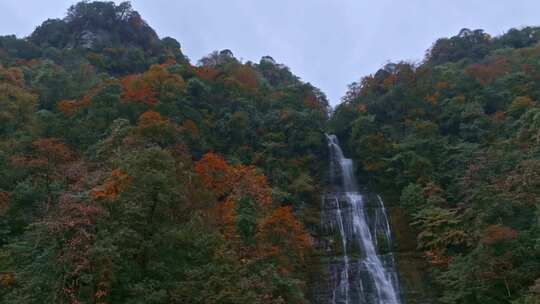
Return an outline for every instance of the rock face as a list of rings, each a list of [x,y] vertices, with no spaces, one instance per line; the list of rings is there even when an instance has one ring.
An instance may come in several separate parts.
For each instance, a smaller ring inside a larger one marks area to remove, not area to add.
[[[99,45],[104,45],[111,44],[111,35],[106,32],[102,30],[96,31],[87,30],[83,30],[81,33],[79,38],[77,42],[77,46],[81,48],[88,49],[92,49]]]
[[[410,221],[399,207],[389,207],[388,209],[391,226],[393,227],[394,245],[394,255],[396,259],[396,265],[401,286],[402,295],[404,303],[417,304],[436,304],[435,289],[431,282],[429,275],[429,266],[421,254],[417,249],[416,234],[410,226]],[[389,198],[387,201],[392,202]]]

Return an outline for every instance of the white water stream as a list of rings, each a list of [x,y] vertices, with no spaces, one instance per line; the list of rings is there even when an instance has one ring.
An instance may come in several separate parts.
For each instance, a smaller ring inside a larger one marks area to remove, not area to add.
[[[380,197],[373,195],[363,195],[359,190],[354,173],[352,160],[345,158],[335,135],[327,135],[330,152],[331,162],[330,166],[331,178],[333,184],[333,192],[325,194],[323,201],[323,227],[332,232],[339,235],[341,242],[340,257],[329,268],[332,277],[330,302],[334,304],[401,304],[397,275],[393,256],[391,252],[391,232],[386,211]]]

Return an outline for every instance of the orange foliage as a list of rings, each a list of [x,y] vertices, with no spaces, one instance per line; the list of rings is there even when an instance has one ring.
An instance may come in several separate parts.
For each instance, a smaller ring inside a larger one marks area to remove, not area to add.
[[[0,216],[4,216],[9,208],[10,202],[10,198],[11,196],[9,192],[1,191],[0,192]]]
[[[32,67],[40,63],[41,62],[37,59],[23,60],[25,59],[20,59],[16,61],[16,65],[23,65],[31,68]]]
[[[18,87],[23,87],[25,83],[24,79],[24,75],[21,69],[13,67],[11,68],[4,68],[0,65],[0,82],[9,84]]]
[[[150,69],[143,74],[139,75],[130,75],[123,78],[121,82],[123,88],[122,99],[125,102],[133,102],[145,104],[151,106],[155,105],[161,100],[175,98],[178,93],[184,91],[186,87],[186,84],[181,76],[171,73],[166,69],[167,65],[154,65],[150,67]]]
[[[116,169],[111,172],[111,176],[106,180],[104,184],[100,186],[93,189],[90,194],[94,200],[98,200],[103,199],[113,201],[117,198],[118,195],[128,187],[130,182],[130,178],[128,174],[118,169]]]
[[[379,170],[384,164],[382,161],[376,161],[374,162],[367,163],[364,165],[364,169],[369,172],[374,172]]]
[[[319,103],[316,97],[312,94],[309,93],[305,95],[303,102],[305,106],[311,109],[316,109],[320,107]]]
[[[182,127],[185,131],[190,137],[195,139],[199,138],[200,134],[199,128],[197,126],[192,120],[188,119],[182,123]]]
[[[357,108],[357,112],[362,113],[367,113],[367,107],[365,105],[361,104],[359,104]]]
[[[236,230],[236,216],[237,218],[236,210],[236,205],[235,201],[231,198],[227,198],[226,200],[219,204],[216,208],[219,220],[220,220],[220,225],[222,229],[222,232],[226,240],[232,241],[236,241],[240,238]]]
[[[445,81],[440,81],[435,84],[435,88],[438,90],[449,88],[449,83]]]
[[[76,102],[73,100],[62,100],[57,103],[57,107],[59,111],[60,111],[66,116],[68,116],[75,112],[77,109],[78,108]]]
[[[207,153],[194,165],[194,170],[201,179],[204,185],[214,193],[218,197],[222,197],[226,195],[233,199],[245,197],[249,197],[255,200],[261,205],[267,206],[271,205],[271,189],[265,176],[257,172],[254,166],[229,166],[222,157],[214,153]]]
[[[15,278],[13,274],[11,273],[4,273],[0,274],[0,286],[4,287],[4,288],[12,286],[15,282]]]
[[[202,66],[200,67],[195,67],[194,70],[196,76],[203,80],[208,81],[215,81],[219,73],[217,70],[207,66]]]
[[[235,166],[233,169],[233,179],[235,187],[234,186],[233,193],[236,198],[247,197],[252,198],[262,206],[268,207],[272,204],[271,193],[271,189],[266,178],[266,176],[257,172],[255,166]]]
[[[517,237],[518,233],[517,231],[509,227],[500,225],[492,225],[487,227],[484,231],[482,238],[482,242],[489,245],[497,243],[514,239]]]
[[[68,161],[72,159],[72,154],[70,150],[62,143],[60,139],[50,138],[46,139],[41,139],[37,140],[32,143],[34,150],[38,155],[49,160],[54,160],[59,162],[63,162]]]
[[[246,66],[241,66],[241,67],[234,71],[232,76],[236,80],[241,84],[244,88],[253,90],[257,88],[258,85],[255,73],[253,71],[250,67]]]
[[[492,117],[492,121],[497,124],[504,122],[505,118],[505,113],[501,111],[498,111],[494,113]]]
[[[467,68],[465,72],[468,76],[472,77],[482,85],[485,86],[489,84],[499,77],[509,72],[510,70],[510,66],[505,58],[499,57],[493,63],[487,64],[474,64]]]
[[[441,251],[435,250],[431,250],[433,251],[428,251],[424,252],[425,257],[426,257],[431,264],[440,267],[444,267],[448,266],[451,261],[451,258],[447,256],[443,253]]]
[[[121,81],[122,87],[123,89],[121,97],[124,102],[132,101],[149,105],[155,105],[158,101],[152,89],[149,84],[144,81],[140,75],[131,75],[124,77]]]
[[[389,89],[398,79],[398,76],[395,74],[391,74],[391,75],[387,77],[387,78],[383,80],[383,86],[385,89]]]
[[[437,103],[437,101],[441,94],[438,92],[436,92],[432,94],[425,97],[425,100],[429,103],[433,105],[436,105]]]
[[[310,236],[306,231],[303,226],[296,218],[291,206],[276,208],[270,215],[261,220],[258,226],[257,238],[259,242],[259,252],[264,257],[273,257],[277,258],[286,264],[286,265],[291,263],[283,260],[291,253],[303,263],[307,251],[312,247],[312,241]]]
[[[68,116],[72,114],[78,110],[82,108],[90,105],[93,97],[97,91],[97,88],[92,89],[87,95],[85,95],[78,100],[65,100],[59,101],[56,105],[58,110],[64,114],[66,116]]]
[[[171,73],[166,69],[166,65],[152,65],[148,71],[143,74],[143,81],[147,83],[150,88],[151,88],[158,99],[163,100],[169,98],[176,98],[178,93],[183,91],[186,89],[186,85],[182,77],[179,75]]]
[[[214,153],[207,153],[194,165],[194,170],[201,179],[205,187],[206,187],[215,193],[219,197],[223,196],[231,191],[232,183],[231,177],[232,173],[232,169],[225,161],[222,157]]]
[[[139,118],[138,122],[138,126],[142,128],[146,128],[152,126],[162,124],[167,122],[167,120],[162,117],[158,112],[151,110],[144,112]]]
[[[41,139],[37,140],[32,143],[33,153],[31,156],[17,156],[10,158],[13,164],[19,167],[33,169],[45,169],[47,172],[53,169],[57,169],[56,166],[71,160],[74,159],[71,152],[59,139],[51,138],[46,139]]]

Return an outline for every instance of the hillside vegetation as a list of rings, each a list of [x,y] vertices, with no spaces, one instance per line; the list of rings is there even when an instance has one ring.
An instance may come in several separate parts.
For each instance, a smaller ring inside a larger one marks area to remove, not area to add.
[[[416,234],[419,251],[428,263],[440,304],[538,304],[540,293],[540,28],[513,29],[495,38],[480,30],[463,30],[456,36],[437,40],[420,63],[395,62],[351,85],[341,103],[332,112],[324,94],[267,55],[256,62],[238,60],[230,50],[215,51],[193,64],[173,37],[160,37],[128,3],[82,1],[68,9],[65,18],[45,20],[29,37],[0,36],[0,303],[154,303],[249,304],[315,303],[327,280],[319,241],[320,203],[329,159],[324,132],[335,133],[362,180],[385,195],[387,204],[404,212]]]
[[[310,266],[315,256],[313,237],[318,225],[319,185],[326,149],[323,132],[328,116],[328,102],[320,91],[292,74],[287,67],[266,56],[258,63],[238,61],[229,50],[212,53],[193,65],[182,53],[180,44],[172,38],[160,38],[128,3],[82,2],[71,7],[65,18],[45,21],[27,38],[0,36],[0,303],[306,303],[309,277],[318,270]]]
[[[519,30],[514,29],[499,37],[492,37],[480,30],[463,30],[455,37],[438,40],[428,52],[424,61],[417,65],[402,62],[389,64],[375,73],[352,85],[333,115],[330,126],[346,144],[363,176],[382,189],[391,189],[389,195],[400,197],[399,206],[405,210],[418,234],[418,246],[430,263],[438,288],[441,303],[538,303],[540,292],[540,107],[540,28],[526,28]]]

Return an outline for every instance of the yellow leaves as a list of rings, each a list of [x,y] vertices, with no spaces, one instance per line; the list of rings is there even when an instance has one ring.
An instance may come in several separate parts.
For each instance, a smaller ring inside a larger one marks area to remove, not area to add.
[[[519,96],[514,99],[511,104],[508,110],[509,113],[519,113],[519,114],[537,105],[537,102],[527,96]]]
[[[113,201],[117,198],[118,195],[128,187],[130,182],[130,178],[128,174],[118,169],[116,169],[111,172],[111,176],[106,180],[104,184],[95,188],[90,192],[90,196],[95,200],[101,200],[101,199]]]

